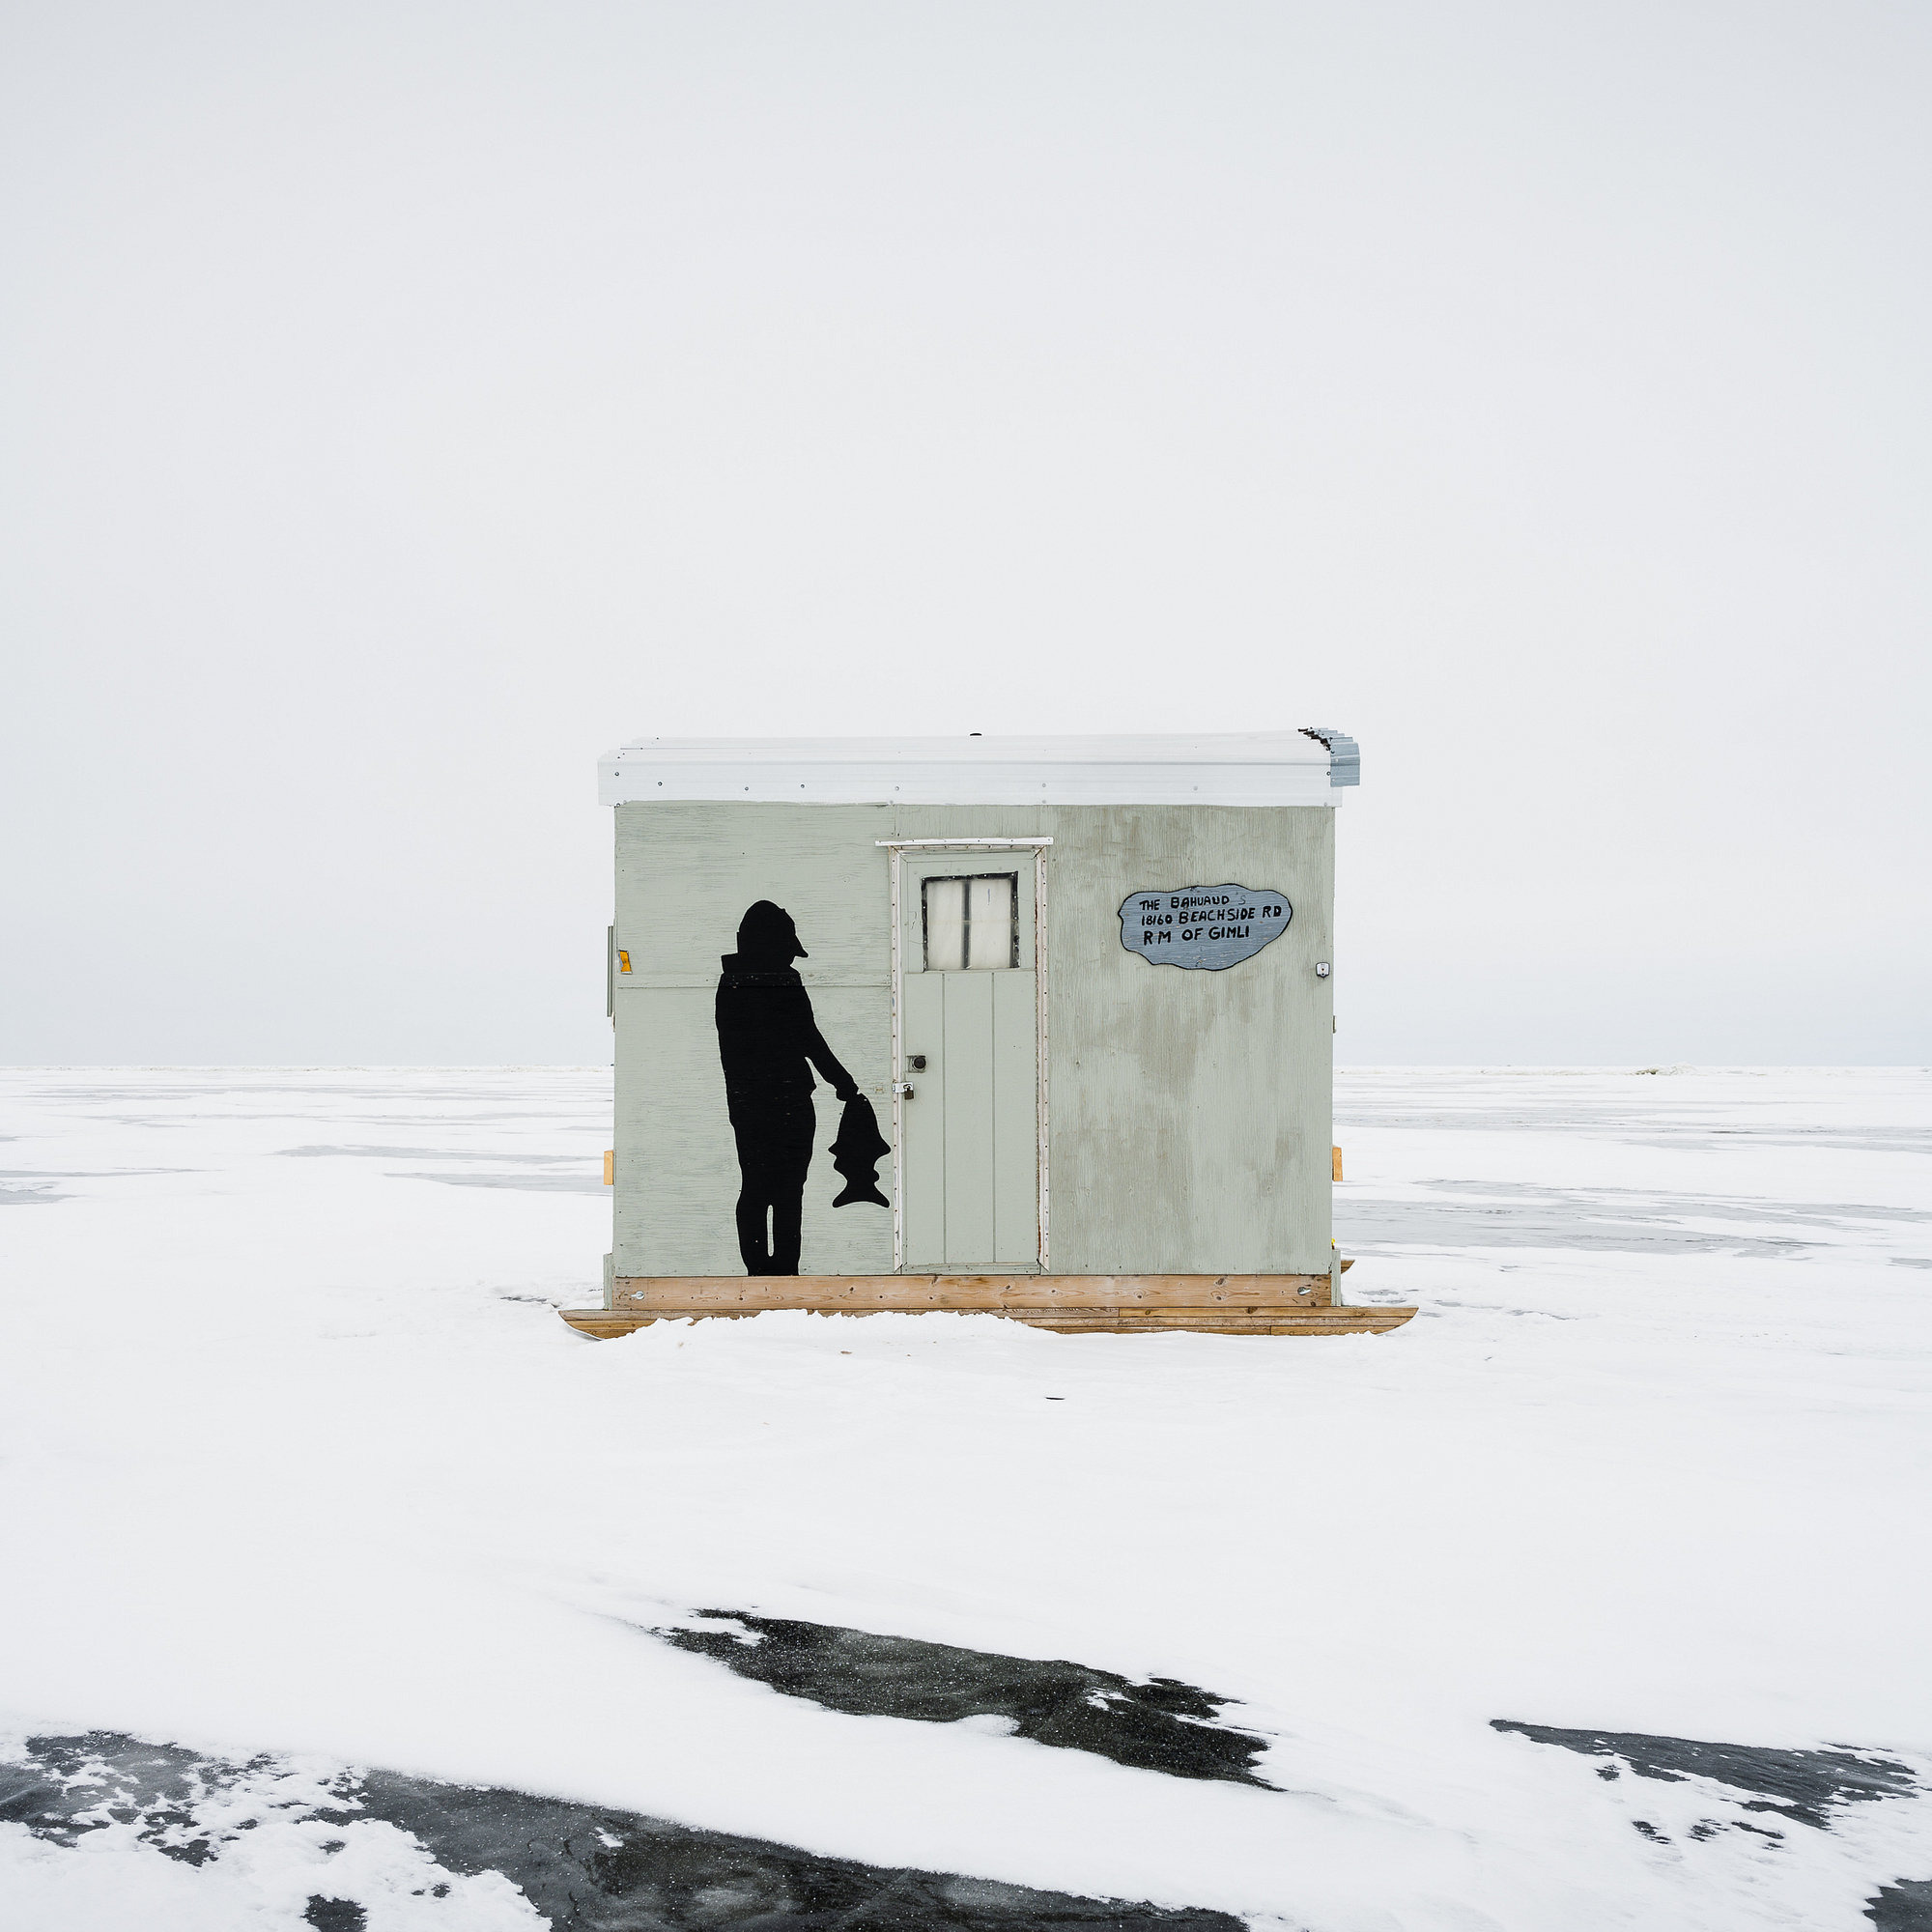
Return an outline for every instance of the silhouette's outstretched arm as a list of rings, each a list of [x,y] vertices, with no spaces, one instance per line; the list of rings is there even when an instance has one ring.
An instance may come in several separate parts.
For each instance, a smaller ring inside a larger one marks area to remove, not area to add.
[[[805,1047],[806,1055],[833,1088],[836,1097],[842,1102],[850,1100],[858,1092],[856,1082],[832,1052],[812,1018]]]

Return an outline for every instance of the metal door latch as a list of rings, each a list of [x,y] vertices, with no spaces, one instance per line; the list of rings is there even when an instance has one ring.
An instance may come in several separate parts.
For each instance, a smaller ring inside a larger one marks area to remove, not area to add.
[[[895,1093],[907,1099],[914,1097],[914,1089],[911,1085],[904,1082],[895,1082]]]

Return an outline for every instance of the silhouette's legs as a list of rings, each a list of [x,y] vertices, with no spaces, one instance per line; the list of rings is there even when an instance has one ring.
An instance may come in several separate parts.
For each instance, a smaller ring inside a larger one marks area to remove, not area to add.
[[[740,1251],[749,1275],[797,1274],[800,1263],[803,1192],[811,1159],[816,1116],[809,1100],[753,1112],[741,1102],[733,1117],[742,1179],[735,1214]],[[766,1214],[770,1216],[769,1245]]]

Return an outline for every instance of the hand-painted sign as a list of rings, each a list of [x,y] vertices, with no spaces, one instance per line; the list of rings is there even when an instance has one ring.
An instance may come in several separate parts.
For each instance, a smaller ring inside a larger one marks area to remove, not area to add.
[[[1275,891],[1232,884],[1137,892],[1124,900],[1120,911],[1122,947],[1154,964],[1221,971],[1252,956],[1286,929],[1293,911],[1286,896]]]

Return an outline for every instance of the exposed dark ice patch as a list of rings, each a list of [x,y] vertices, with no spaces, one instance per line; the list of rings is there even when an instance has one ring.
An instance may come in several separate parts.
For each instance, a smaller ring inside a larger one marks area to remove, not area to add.
[[[826,1932],[864,1926],[878,1932],[1043,1932],[1063,1925],[1116,1932],[1243,1932],[1242,1921],[1223,1913],[1077,1896],[917,1868],[879,1867],[605,1807],[347,1768],[323,1780],[324,1805],[274,1795],[283,1761],[269,1755],[240,1763],[105,1732],[29,1739],[25,1762],[0,1766],[0,1819],[24,1824],[37,1836],[67,1847],[112,1822],[134,1825],[142,1840],[197,1863],[217,1859],[242,1829],[198,1832],[197,1804],[251,1779],[260,1781],[266,1805],[341,1828],[321,1849],[337,1854],[359,1823],[381,1820],[415,1836],[446,1881],[496,1871],[517,1886],[556,1932],[705,1932],[737,1926],[759,1932]],[[304,1918],[318,1932],[361,1932],[369,1916],[352,1882],[338,1879],[309,1896]]]
[[[1883,1152],[1932,1153],[1932,1129],[1899,1124],[1861,1125],[1773,1119],[1760,1122],[1738,1119],[1734,1101],[1661,1103],[1668,1088],[1630,1088],[1615,1095],[1532,1089],[1499,1103],[1494,1072],[1460,1081],[1431,1078],[1431,1105],[1416,1105],[1416,1089],[1338,1068],[1335,1121],[1338,1127],[1361,1124],[1414,1130],[1583,1133],[1635,1146],[1680,1151],[1744,1145],[1748,1148],[1826,1148]]]
[[[1337,1236],[1354,1253],[1395,1246],[1571,1249],[1596,1252],[1755,1254],[1769,1258],[1797,1256],[1821,1245],[1803,1235],[1766,1230],[1841,1231],[1848,1225],[1932,1223],[1932,1210],[1856,1204],[1801,1204],[1623,1189],[1572,1189],[1528,1182],[1442,1180],[1422,1183],[1432,1192],[1464,1197],[1441,1200],[1383,1200],[1338,1192],[1334,1214]],[[1738,1232],[1690,1223],[1739,1223]]]
[[[452,1185],[581,1194],[608,1195],[608,1188],[597,1174],[472,1175],[389,1172],[384,1178],[411,1179]]]
[[[46,1181],[84,1179],[116,1179],[161,1175],[166,1176],[197,1173],[205,1170],[193,1168],[117,1165],[106,1169],[91,1170],[0,1170],[0,1180]]]
[[[1881,1932],[1932,1932],[1932,1880],[1900,1880],[1884,1888],[1865,1906],[1864,1916],[1872,1919]]]
[[[775,1690],[845,1714],[952,1722],[978,1716],[1008,1719],[1017,1735],[1039,1744],[1084,1750],[1124,1766],[1191,1778],[1230,1780],[1273,1789],[1253,1768],[1266,1742],[1215,1721],[1230,1699],[1164,1677],[1143,1684],[1073,1662],[1031,1660],[812,1623],[709,1609],[688,1622],[652,1633],[684,1649],[703,1654]]]
[[[191,1173],[199,1170],[176,1168],[126,1167],[84,1171],[0,1170],[0,1206],[51,1204],[75,1197],[56,1190],[54,1183],[78,1179],[120,1179],[131,1177]]]
[[[195,1830],[196,1805],[212,1793],[228,1788],[266,1759],[240,1766],[208,1759],[179,1747],[147,1744],[119,1734],[93,1733],[82,1736],[29,1738],[25,1761],[0,1764],[0,1821],[24,1824],[38,1836],[71,1848],[88,1833],[112,1824],[134,1825],[137,1838],[173,1860],[198,1866],[217,1855],[213,1840]]]
[[[582,1168],[599,1158],[597,1154],[561,1154],[494,1150],[467,1150],[348,1144],[313,1144],[278,1150],[279,1157],[332,1157],[452,1161],[512,1165]]]
[[[595,1154],[555,1154],[539,1152],[399,1147],[355,1144],[313,1144],[279,1150],[281,1157],[324,1157],[445,1161],[492,1166],[560,1170],[532,1173],[458,1173],[387,1171],[384,1178],[411,1179],[447,1184],[530,1191],[603,1195],[606,1191]]]
[[[0,1182],[0,1207],[34,1205],[49,1205],[71,1197],[48,1190],[44,1184],[21,1186]]]
[[[367,1914],[360,1904],[351,1900],[313,1894],[309,1898],[303,1915],[305,1922],[319,1932],[364,1932],[367,1922]]]
[[[1785,1750],[1646,1735],[1566,1729],[1495,1719],[1491,1725],[1498,1731],[1520,1734],[1536,1742],[1618,1761],[1599,1775],[1614,1776],[1620,1767],[1642,1778],[1672,1782],[1698,1776],[1749,1794],[1742,1807],[1828,1830],[1833,1806],[1911,1794],[1918,1788],[1912,1769],[1894,1760],[1846,1747]]]
[[[1345,1205],[1338,1197],[1334,1214],[1335,1235],[1347,1253],[1365,1256],[1406,1246],[1449,1250],[1479,1248],[1533,1248],[1641,1254],[1718,1253],[1785,1258],[1807,1254],[1815,1244],[1793,1237],[1724,1234],[1674,1227],[1664,1218],[1653,1223],[1595,1214],[1585,1206],[1559,1211],[1540,1211],[1518,1205],[1354,1201]]]
[[[360,1793],[372,1811],[420,1837],[445,1867],[465,1874],[494,1868],[512,1878],[557,1928],[638,1928],[755,1925],[759,1932],[831,1932],[834,1927],[955,1927],[1014,1932],[1064,1925],[1119,1928],[1119,1932],[1241,1932],[1240,1920],[1213,1911],[1172,1910],[1088,1898],[926,1871],[874,1867],[638,1816],[493,1790],[468,1790],[371,1773]]]

